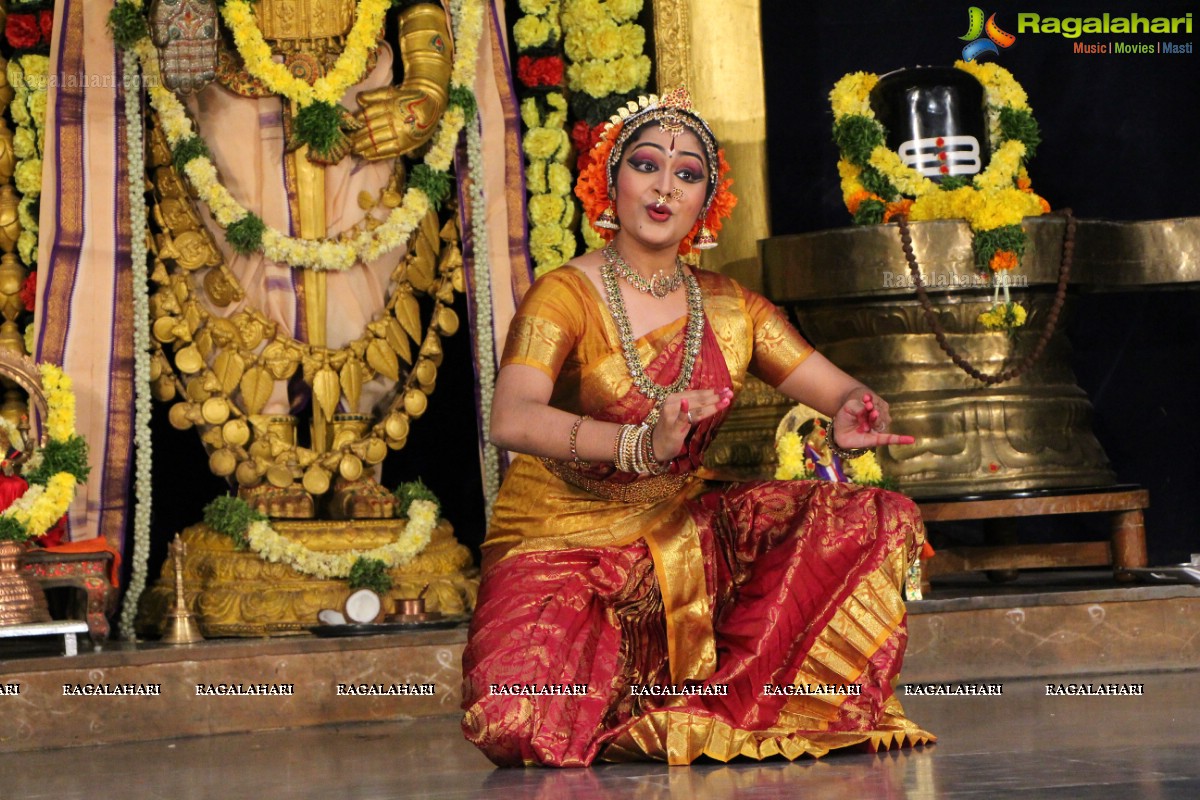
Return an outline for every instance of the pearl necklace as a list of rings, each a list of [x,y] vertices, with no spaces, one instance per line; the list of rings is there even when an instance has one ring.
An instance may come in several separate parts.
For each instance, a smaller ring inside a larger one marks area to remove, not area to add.
[[[650,294],[656,298],[662,299],[680,288],[684,279],[684,272],[682,262],[677,258],[675,262],[675,273],[669,276],[661,270],[648,280],[639,273],[624,260],[614,246],[610,244],[604,248],[603,253],[607,263],[613,266],[617,274],[641,292]]]
[[[618,333],[627,367],[634,384],[644,395],[656,403],[656,411],[666,397],[670,394],[679,392],[687,388],[691,381],[696,359],[699,353],[704,329],[703,299],[698,282],[694,276],[683,273],[680,266],[680,281],[686,284],[688,309],[683,359],[679,375],[669,386],[660,385],[646,375],[638,354],[636,344],[619,286],[614,262],[608,261],[599,268],[608,306]]]

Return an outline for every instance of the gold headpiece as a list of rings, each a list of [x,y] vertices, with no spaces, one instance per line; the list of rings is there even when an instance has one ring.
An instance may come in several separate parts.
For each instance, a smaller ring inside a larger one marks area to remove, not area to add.
[[[616,172],[625,146],[632,135],[645,125],[655,121],[659,123],[660,129],[674,137],[679,135],[686,129],[692,131],[701,142],[705,152],[708,183],[705,200],[711,200],[718,178],[718,150],[715,137],[707,123],[693,110],[690,95],[685,87],[678,87],[660,97],[656,95],[640,96],[636,102],[631,100],[611,117],[600,137],[597,148],[616,130],[616,137],[609,152],[606,167],[610,187],[614,184]]]

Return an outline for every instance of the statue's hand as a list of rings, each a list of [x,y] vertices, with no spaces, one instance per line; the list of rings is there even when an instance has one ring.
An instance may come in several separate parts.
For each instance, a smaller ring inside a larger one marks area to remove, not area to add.
[[[337,163],[350,154],[352,147],[350,137],[345,134],[355,132],[362,127],[362,123],[355,115],[339,106],[341,113],[340,127],[341,133],[334,145],[325,151],[318,151],[311,148],[307,151],[307,158],[310,162],[323,166],[330,166]],[[299,148],[303,143],[293,131],[286,144],[285,150],[290,153]]]
[[[165,86],[174,91],[186,94],[198,92],[214,79],[217,60],[217,47],[219,34],[216,4],[213,0],[155,0],[151,8],[149,22],[152,40],[159,52],[161,73]]]
[[[356,118],[362,126],[350,136],[354,153],[370,161],[400,156],[412,151],[424,144],[432,135],[445,108],[444,95],[437,97],[419,88],[390,86],[360,93],[357,98],[361,109]]]

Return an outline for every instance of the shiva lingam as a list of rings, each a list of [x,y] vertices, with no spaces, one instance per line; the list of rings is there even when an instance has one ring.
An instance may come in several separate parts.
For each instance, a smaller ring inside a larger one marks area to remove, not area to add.
[[[989,138],[987,103],[995,86],[983,86],[963,69],[920,68],[883,75],[864,97],[855,94],[863,84],[850,81],[835,86],[835,124],[859,122],[886,131],[886,141],[870,152],[889,151],[899,163],[890,173],[906,190],[858,191],[860,152],[842,148],[843,188],[858,227],[767,239],[762,249],[766,295],[789,308],[805,336],[833,361],[888,399],[896,426],[917,439],[914,445],[882,448],[877,456],[884,472],[915,498],[1043,488],[1111,485],[1116,479],[1091,428],[1091,405],[1069,367],[1069,344],[1059,325],[1075,250],[1075,221],[1069,216],[1033,216],[1043,212],[1021,172],[1008,179],[1015,139]],[[1017,219],[1006,228],[1016,242],[985,253],[978,234],[961,218],[908,222],[906,217],[917,204],[961,195],[998,210],[1003,197],[1005,220],[1015,212]],[[1010,187],[1006,193],[985,194],[992,183]],[[981,263],[995,274],[981,282]],[[997,308],[1013,314],[996,323]],[[1018,262],[1021,282],[1009,278]]]

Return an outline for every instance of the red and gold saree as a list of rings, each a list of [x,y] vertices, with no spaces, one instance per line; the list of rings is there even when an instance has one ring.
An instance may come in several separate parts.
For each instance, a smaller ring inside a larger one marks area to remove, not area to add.
[[[698,424],[668,475],[640,477],[601,464],[580,474],[567,465],[524,455],[516,457],[501,489],[484,549],[482,584],[464,658],[464,733],[498,765],[586,766],[594,760],[658,759],[684,765],[703,755],[713,758],[819,755],[855,744],[872,749],[934,740],[908,720],[893,692],[906,642],[903,577],[923,542],[923,528],[913,503],[898,494],[843,484],[794,480],[719,485],[702,479],[701,459],[725,413]],[[641,423],[653,404],[632,386],[612,317],[588,276],[567,266],[537,281],[517,312],[502,363],[535,366],[555,380],[552,406],[605,421]],[[700,272],[707,324],[690,388],[741,388],[747,370],[777,386],[812,350],[771,304],[721,275]],[[662,384],[679,374],[685,323],[682,319],[642,336],[637,345],[648,375]]]

